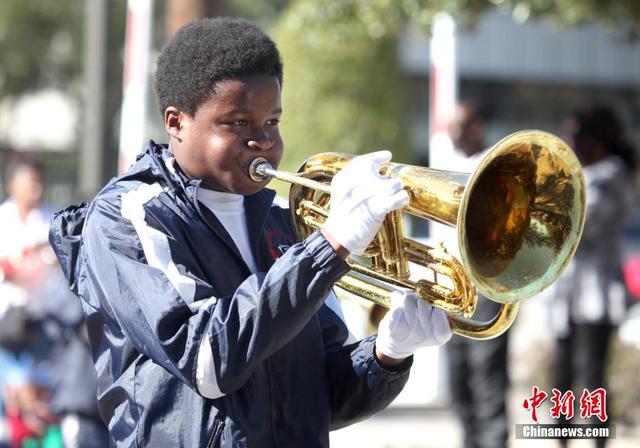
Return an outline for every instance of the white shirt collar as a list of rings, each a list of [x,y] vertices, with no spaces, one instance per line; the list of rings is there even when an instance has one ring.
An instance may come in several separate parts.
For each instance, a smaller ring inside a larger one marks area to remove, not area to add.
[[[244,196],[227,192],[223,192],[200,188],[197,194],[197,198],[215,212],[224,213],[233,213],[242,212],[244,209]]]

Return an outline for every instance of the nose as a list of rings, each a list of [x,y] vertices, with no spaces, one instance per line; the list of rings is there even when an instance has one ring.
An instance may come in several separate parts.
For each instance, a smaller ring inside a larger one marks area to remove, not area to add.
[[[274,144],[274,140],[269,133],[262,129],[256,129],[255,131],[248,141],[247,144],[250,149],[257,151],[266,151],[270,149]]]

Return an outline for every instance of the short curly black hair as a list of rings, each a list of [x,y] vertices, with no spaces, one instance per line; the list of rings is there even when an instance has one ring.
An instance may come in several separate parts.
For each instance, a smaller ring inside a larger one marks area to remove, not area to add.
[[[255,24],[247,20],[227,17],[217,17],[193,22],[182,27],[164,47],[158,58],[155,79],[155,91],[161,115],[163,115],[167,107],[174,106],[193,117],[200,105],[206,101],[214,91],[216,83],[225,80],[257,75],[276,76],[282,86],[282,64],[279,52],[274,42]]]

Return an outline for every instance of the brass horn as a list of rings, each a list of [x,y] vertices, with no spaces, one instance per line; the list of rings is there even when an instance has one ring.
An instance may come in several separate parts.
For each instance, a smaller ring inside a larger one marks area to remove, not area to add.
[[[377,235],[362,257],[352,257],[347,260],[352,270],[335,285],[350,294],[388,307],[391,294],[395,288],[411,288],[422,298],[447,312],[454,332],[473,339],[489,339],[504,333],[515,319],[520,301],[540,292],[555,281],[567,265],[577,247],[584,223],[585,199],[584,175],[574,152],[558,137],[542,131],[521,131],[505,137],[489,151],[472,174],[444,171],[389,162],[381,166],[381,174],[400,179],[411,199],[404,209],[389,214]],[[321,226],[328,215],[331,179],[355,156],[339,153],[320,153],[306,160],[295,175],[274,170],[263,157],[253,161],[249,174],[255,181],[271,177],[291,183],[289,199],[293,221],[299,238],[305,238]],[[405,236],[403,213],[457,227],[461,262],[442,248],[432,248]],[[475,288],[490,299],[503,304],[496,316],[486,323],[471,320],[477,300]],[[433,272],[434,279],[410,280],[410,263],[424,266]]]

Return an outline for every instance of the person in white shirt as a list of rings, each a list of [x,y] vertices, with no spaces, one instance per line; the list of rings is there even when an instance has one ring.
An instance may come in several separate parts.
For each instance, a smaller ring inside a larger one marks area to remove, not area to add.
[[[31,430],[32,435],[38,435],[46,426],[41,422],[51,420],[52,416],[44,399],[46,394],[44,369],[37,368],[47,359],[47,341],[38,322],[42,318],[46,279],[51,271],[55,259],[48,243],[48,230],[51,210],[41,205],[43,193],[43,175],[41,165],[35,160],[25,159],[9,163],[5,179],[9,196],[0,206],[0,385],[4,400],[4,411],[10,422],[9,429],[15,426],[19,420]],[[33,416],[28,418],[22,418],[22,414]]]

